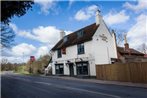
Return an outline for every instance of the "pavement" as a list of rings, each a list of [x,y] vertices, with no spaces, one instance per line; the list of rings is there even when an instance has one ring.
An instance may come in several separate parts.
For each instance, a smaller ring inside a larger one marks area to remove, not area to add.
[[[92,82],[87,80],[83,81],[79,79],[76,79],[68,77],[55,77],[51,76],[47,77],[43,76],[29,76],[17,74],[9,73],[5,73],[7,74],[1,74],[1,98],[147,98],[147,88],[139,87],[128,86],[109,84],[105,84]]]
[[[85,78],[87,79],[73,77],[63,76],[48,76],[40,75],[43,77],[56,78],[64,79],[68,80],[72,80],[79,81],[88,82],[102,84],[111,84],[118,85],[127,86],[138,87],[147,88],[147,82],[146,84],[144,83],[138,83],[126,82],[112,81],[99,80],[95,79],[89,79]]]

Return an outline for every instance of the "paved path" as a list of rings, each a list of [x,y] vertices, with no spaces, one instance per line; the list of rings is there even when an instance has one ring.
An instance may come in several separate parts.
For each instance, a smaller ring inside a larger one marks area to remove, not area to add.
[[[86,82],[75,80],[69,80],[58,78],[35,76],[28,76],[16,74],[2,74],[1,79],[1,84],[2,82],[1,89],[1,98],[147,98],[147,89],[143,88],[133,87],[124,86],[109,84],[100,84],[96,83]]]
[[[116,85],[127,86],[138,87],[147,88],[147,84],[143,83],[137,83],[125,82],[113,81],[109,81],[101,80],[93,79],[83,78],[85,79],[81,78],[74,77],[64,76],[53,76],[49,75],[51,76],[40,75],[43,77],[54,78],[58,78],[68,80],[73,80],[87,82],[95,83],[102,84],[112,84]]]

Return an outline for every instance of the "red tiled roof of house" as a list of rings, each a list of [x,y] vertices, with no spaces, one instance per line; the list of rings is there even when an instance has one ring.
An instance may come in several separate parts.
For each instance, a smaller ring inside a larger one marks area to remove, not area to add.
[[[117,47],[117,51],[121,54],[125,54],[123,55],[127,54],[136,55],[144,56],[144,54],[132,48],[129,48],[129,51],[125,51],[124,47]],[[129,52],[130,50],[130,54]]]
[[[147,58],[147,54],[145,54],[144,57]]]
[[[90,25],[76,31],[70,34],[65,36],[66,38],[67,36],[67,40],[68,41],[64,42],[64,38],[59,41],[52,49],[53,50],[55,50],[63,48],[77,44],[83,43],[84,42],[92,40],[92,37],[96,31],[99,26],[100,25],[96,25],[96,23],[94,23]],[[83,31],[83,36],[82,37],[78,37],[77,34],[78,32],[82,31]]]

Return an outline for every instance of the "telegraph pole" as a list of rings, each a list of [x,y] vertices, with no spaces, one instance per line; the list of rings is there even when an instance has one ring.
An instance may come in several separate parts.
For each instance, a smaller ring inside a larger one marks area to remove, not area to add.
[[[23,51],[22,60],[23,58],[23,64],[24,62],[24,53]]]

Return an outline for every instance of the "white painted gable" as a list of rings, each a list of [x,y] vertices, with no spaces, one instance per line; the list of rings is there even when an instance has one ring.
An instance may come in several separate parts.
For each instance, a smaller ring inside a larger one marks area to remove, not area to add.
[[[107,64],[111,63],[111,58],[117,58],[116,46],[115,41],[115,37],[113,33],[110,33],[110,32],[107,27],[102,18],[101,16],[100,19],[101,17],[99,27],[96,31],[93,37],[93,46],[92,44],[93,53],[91,54],[94,54],[95,60],[95,64]]]

